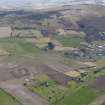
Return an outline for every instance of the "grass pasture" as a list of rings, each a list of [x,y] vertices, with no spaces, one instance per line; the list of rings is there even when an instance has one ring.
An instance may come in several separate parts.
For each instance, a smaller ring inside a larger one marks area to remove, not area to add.
[[[11,96],[8,95],[10,94],[8,94],[1,89],[0,90],[0,105],[21,105],[16,99]]]
[[[80,47],[80,43],[84,41],[84,37],[75,36],[71,35],[73,36],[67,35],[65,36],[56,36],[55,39],[59,41],[60,41],[61,44],[65,47],[72,47],[76,48]]]
[[[63,100],[55,104],[56,105],[87,105],[93,101],[99,96],[101,95],[101,92],[100,92],[96,90],[94,90],[86,86],[82,86],[76,89],[76,90],[71,93],[72,92],[68,92],[65,96]]]
[[[99,67],[104,67],[105,65],[105,57],[104,57],[100,59],[99,58],[96,62],[96,65]]]
[[[37,86],[29,85],[28,88],[30,90],[35,93],[36,93],[40,96],[52,103],[54,104],[54,103],[58,101],[62,98],[64,94],[64,90],[60,88],[59,87],[54,81],[48,78],[48,76],[41,74],[43,75],[39,75],[35,77],[35,81],[37,81]],[[46,86],[46,82],[48,85],[49,86]]]
[[[0,48],[2,48],[2,49],[10,54],[24,54],[24,55],[28,53],[34,53],[35,54],[38,50],[35,46],[34,44],[28,42],[24,39],[16,38],[0,38]]]
[[[14,30],[13,32],[14,36],[25,37],[34,37],[38,38],[43,37],[43,36],[39,30],[33,29],[26,29],[28,30],[24,29],[19,29],[21,30]]]
[[[30,87],[31,91],[35,92],[36,93],[45,99],[54,104],[56,102],[60,100],[63,96],[63,91],[55,86],[53,85],[52,85],[48,87],[47,88],[43,86],[37,87],[38,88],[32,87]]]

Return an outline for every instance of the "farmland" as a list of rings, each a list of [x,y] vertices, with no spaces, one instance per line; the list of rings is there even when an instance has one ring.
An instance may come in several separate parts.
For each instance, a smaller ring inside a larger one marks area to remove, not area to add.
[[[23,37],[28,37],[31,38],[29,37],[34,38],[38,38],[43,37],[40,31],[39,31],[35,29],[14,29],[13,32],[13,36],[16,37],[25,38]]]
[[[94,100],[101,95],[102,95],[102,92],[98,90],[95,89],[95,90],[90,87],[89,87],[85,85],[79,85],[73,81],[72,81],[68,83],[68,87],[65,87],[59,88],[60,86],[56,84],[56,83],[51,80],[50,81],[47,77],[46,79],[46,76],[41,75],[37,77],[39,78],[38,79],[37,83],[38,81],[37,85],[33,84],[35,85],[28,85],[29,90],[31,90],[31,91],[36,93],[50,102],[54,104],[53,105],[78,105],[76,104],[81,105],[87,105],[93,101]],[[34,81],[37,80],[36,78]]]
[[[105,66],[105,57],[102,58],[97,60],[96,63],[98,66],[103,67]]]
[[[20,103],[14,98],[2,90],[0,88],[0,104],[3,105],[21,105],[21,103]]]
[[[28,87],[31,91],[36,93],[45,99],[52,103],[54,104],[52,105],[70,105],[68,104],[73,105],[85,105],[85,104],[87,105],[97,98],[98,96],[102,95],[102,92],[98,90],[95,90],[87,86],[82,86],[81,84],[78,88],[78,86],[75,82],[71,82],[69,83],[70,87],[66,88],[66,86],[64,89],[64,87],[60,89],[59,87],[61,86],[58,86],[53,82],[47,80],[48,86],[45,85],[47,84],[43,84],[47,82],[42,82],[42,84],[38,86],[39,85],[35,86],[30,86]]]
[[[47,76],[48,75],[37,75],[40,76],[34,79],[37,80],[37,85],[36,86],[32,85],[34,86],[28,86],[28,87],[31,91],[36,93],[45,99],[49,101],[54,104],[56,102],[60,100],[60,98],[61,100],[64,94],[64,90],[60,89],[54,81],[50,80]]]
[[[98,77],[96,80],[92,81],[91,86],[92,87],[97,88],[95,89],[103,90],[104,92],[105,86],[105,82],[104,84],[105,78],[105,74],[104,76]]]
[[[73,48],[78,47],[76,48],[80,47],[81,42],[85,41],[84,40],[84,39],[85,38],[76,36],[70,35],[66,35],[68,36],[56,36],[56,40],[60,41],[63,46],[66,47],[75,47]]]
[[[85,86],[81,86],[81,87],[76,89],[75,91],[71,93],[67,93],[63,100],[59,103],[55,104],[58,105],[70,105],[68,104],[73,105],[87,105],[92,101],[95,99],[97,99],[95,98],[101,95],[101,93],[99,91],[93,90]]]
[[[37,11],[26,11],[21,10],[11,11],[0,11],[0,105],[20,105],[21,102],[24,105],[88,105],[98,99],[100,103],[99,97],[105,95],[105,31],[105,7],[101,6],[89,5],[80,5],[78,6],[65,6],[53,8]]]
[[[77,82],[75,80],[75,75],[72,79],[74,79],[73,81],[69,81],[67,85],[61,85],[63,84],[62,81],[61,82],[59,78],[60,83],[56,83],[58,82],[54,80],[61,75],[62,76],[60,73],[64,73],[64,74],[69,73],[75,72],[71,71],[70,72],[70,67],[80,68],[81,67],[87,67],[87,65],[82,62],[78,61],[74,59],[70,59],[70,60],[63,57],[58,53],[53,51],[43,52],[34,45],[36,44],[28,42],[25,38],[19,39],[21,38],[0,38],[0,46],[2,51],[7,52],[7,59],[6,57],[3,62],[2,60],[1,59],[2,65],[4,61],[4,65],[5,65],[5,61],[11,63],[13,66],[14,64],[14,60],[16,60],[16,68],[12,68],[13,69],[12,71],[14,74],[13,70],[18,70],[16,71],[23,69],[25,73],[25,71],[24,69],[28,70],[28,72],[33,71],[31,72],[38,73],[42,73],[41,75],[35,74],[32,80],[32,85],[29,81],[25,83],[29,85],[24,86],[31,92],[38,95],[39,96],[54,105],[70,105],[68,104],[75,105],[87,105],[93,101],[98,97],[102,95],[102,94],[99,88],[96,91],[96,88],[92,89],[89,83],[89,86],[86,85],[85,87],[86,82],[89,82],[93,80],[97,77],[98,77],[102,76],[104,71],[103,70],[99,72],[94,74],[95,69],[86,69],[87,77],[82,78],[81,76],[81,72],[79,71],[76,72],[79,73],[79,77],[81,80]],[[57,68],[58,72],[58,74],[54,74],[57,73],[54,67],[51,66],[51,69],[49,66],[53,64],[51,63],[53,63],[55,67],[57,66],[61,67],[60,66],[59,64],[60,63],[63,65],[65,65],[64,68],[64,70],[67,65],[68,70],[66,72],[65,70],[63,71],[62,69],[63,66],[60,68]],[[8,71],[11,73],[11,68],[7,65],[7,68],[10,68]],[[46,60],[46,65],[44,67],[43,65],[41,66],[40,64],[44,64],[45,62]],[[27,63],[26,61],[31,61],[32,64]],[[65,76],[64,76],[63,80],[66,81],[66,79],[65,79],[67,75]],[[21,55],[21,61],[19,60],[20,58],[17,58]],[[40,68],[38,70],[37,66],[38,64]],[[59,59],[59,63],[58,63],[58,59],[56,58],[60,58]],[[34,72],[32,69],[30,68],[34,68]],[[81,82],[82,79],[85,82]],[[53,75],[53,78],[50,78],[50,76],[52,77]],[[31,57],[33,57],[33,61],[32,59]],[[97,60],[98,64],[101,64],[98,62]],[[46,73],[48,74],[50,75],[46,75]],[[71,79],[71,77],[71,75],[69,75]],[[49,54],[53,53],[52,54],[52,55]],[[51,61],[48,60],[51,59]],[[55,61],[56,63],[56,64],[54,63]],[[3,73],[5,71],[4,69]],[[47,65],[48,62],[48,67]]]
[[[28,42],[24,39],[22,39],[16,38],[12,39],[8,37],[6,38],[0,38],[0,47],[6,51],[11,54],[21,54],[30,53],[34,53],[38,51],[38,49],[34,46],[36,45],[32,45],[34,44]]]

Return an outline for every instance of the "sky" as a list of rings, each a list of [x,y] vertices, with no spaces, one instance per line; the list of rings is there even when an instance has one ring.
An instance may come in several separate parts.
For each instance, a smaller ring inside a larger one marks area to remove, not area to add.
[[[62,4],[60,5],[65,4],[69,4],[84,3],[96,3],[96,2],[100,3],[104,2],[105,4],[105,0],[0,0],[0,7],[3,8],[7,8],[11,7],[9,8],[22,7],[32,7],[30,6],[35,7],[41,7],[51,5],[57,5],[60,4],[58,5]]]

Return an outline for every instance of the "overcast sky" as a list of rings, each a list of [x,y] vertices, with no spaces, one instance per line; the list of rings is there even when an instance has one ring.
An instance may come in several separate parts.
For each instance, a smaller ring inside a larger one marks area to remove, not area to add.
[[[0,0],[0,4],[15,4],[13,5],[18,4],[22,4],[26,3],[24,4],[29,3],[49,3],[62,2],[70,2],[74,1],[79,2],[77,1],[81,2],[79,1],[85,2],[83,1],[88,2],[93,2],[98,1],[102,2],[100,1],[105,1],[105,0]]]
[[[14,7],[19,7],[32,6],[30,5],[34,6],[38,6],[51,5],[67,4],[84,3],[90,3],[101,2],[105,2],[105,0],[0,0],[0,7],[5,8],[9,7],[7,6]]]

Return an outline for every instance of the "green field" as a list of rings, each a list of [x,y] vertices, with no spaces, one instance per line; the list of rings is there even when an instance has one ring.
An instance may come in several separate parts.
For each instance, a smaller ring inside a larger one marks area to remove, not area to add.
[[[68,87],[65,87],[65,89],[58,88],[61,87],[52,81],[51,80],[47,80],[47,81],[49,85],[47,88],[43,83],[45,82],[41,80],[41,85],[39,81],[38,80],[39,85],[35,86],[31,86],[31,85],[27,87],[33,92],[36,93],[53,104],[54,105],[87,105],[93,101],[99,96],[102,95],[101,91],[97,90],[95,90],[87,86],[80,85],[74,82],[73,81],[69,83]],[[45,80],[46,82],[46,79],[44,76]]]
[[[38,75],[36,80],[36,78],[35,77],[35,81],[37,81],[37,86],[31,86],[33,85],[28,86],[28,89],[35,93],[36,93],[45,99],[52,103],[54,103],[58,101],[62,98],[64,94],[64,90],[58,87],[58,86],[54,81],[49,79],[46,75]],[[46,81],[48,85],[47,87],[46,85]]]
[[[55,39],[59,41],[60,41],[61,44],[65,47],[72,47],[76,48],[80,47],[80,43],[83,42],[84,42],[84,37],[73,36],[67,35],[69,36],[56,36]]]
[[[41,86],[36,88],[34,87],[29,88],[32,89],[30,90],[36,93],[45,99],[52,103],[56,103],[55,102],[60,100],[63,96],[63,91],[55,86],[54,85],[52,86],[47,87]]]
[[[31,43],[27,42],[23,37],[23,39],[17,38],[0,38],[0,48],[4,49],[6,51],[11,54],[24,54],[31,53],[35,54],[35,53],[39,52],[38,47],[37,49],[33,43]]]
[[[14,34],[15,36],[24,37],[37,37],[38,38],[43,37],[43,36],[39,30],[31,29],[16,29],[14,30]]]
[[[21,105],[16,99],[8,95],[7,93],[0,89],[0,105]]]
[[[73,92],[72,93],[68,92],[62,101],[61,101],[55,104],[58,105],[87,105],[93,101],[99,96],[101,95],[101,92],[100,92],[96,90],[94,90],[86,86],[81,86],[83,87],[78,88]]]
[[[87,105],[93,101],[99,96],[102,95],[102,92],[98,90],[94,89],[91,88],[85,85],[76,83],[75,81],[70,81],[68,84],[68,86],[62,86],[57,84],[52,80],[51,80],[45,75],[38,75],[36,76],[35,77],[35,84],[37,83],[37,85],[31,85],[27,85],[28,89],[32,91],[34,93],[36,93],[42,97],[50,102],[54,105]],[[48,86],[46,86],[46,81],[48,84]],[[62,87],[64,88],[59,88]]]
[[[99,67],[104,67],[105,65],[105,56],[101,58],[96,61],[96,65]]]
[[[84,63],[73,59],[64,59],[61,63],[65,64],[66,65],[72,67],[70,66],[74,67],[78,67],[76,68],[83,67],[87,67],[87,65],[83,64]]]

